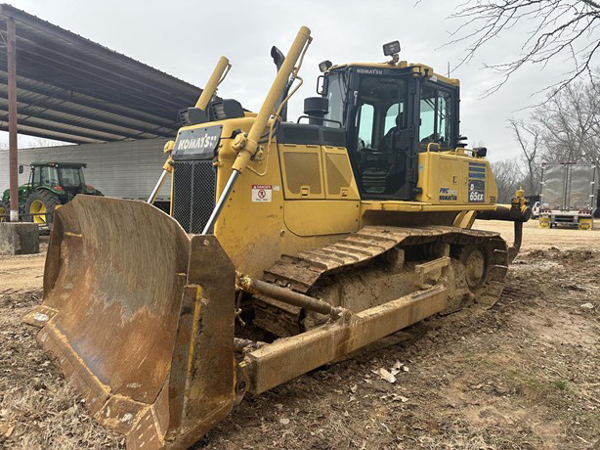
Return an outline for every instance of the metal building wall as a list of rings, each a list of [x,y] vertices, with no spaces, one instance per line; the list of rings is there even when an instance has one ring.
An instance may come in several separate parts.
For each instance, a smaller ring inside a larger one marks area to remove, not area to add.
[[[28,164],[34,161],[65,161],[84,162],[88,164],[85,174],[86,183],[94,186],[107,196],[134,199],[146,199],[153,187],[162,169],[166,156],[163,152],[163,148],[168,139],[161,138],[94,144],[71,145],[56,147],[46,147],[27,149],[19,149],[19,164]],[[9,187],[8,150],[0,150],[0,198],[2,192]],[[169,176],[156,201],[166,201],[170,200],[171,181]],[[29,174],[29,168],[25,166],[23,174],[19,174],[19,185],[28,182]]]

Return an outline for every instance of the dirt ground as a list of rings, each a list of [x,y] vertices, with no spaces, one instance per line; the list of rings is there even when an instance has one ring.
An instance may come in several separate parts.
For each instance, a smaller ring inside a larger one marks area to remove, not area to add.
[[[522,253],[510,268],[507,285],[498,303],[488,311],[472,308],[448,316],[431,318],[341,362],[317,370],[259,396],[248,396],[225,421],[212,430],[194,449],[467,449],[479,450],[506,449],[600,449],[600,231],[556,230],[537,229],[532,221],[526,227]],[[123,449],[123,438],[96,425],[34,340],[35,330],[21,323],[20,317],[40,300],[44,255],[29,257],[0,257],[0,448],[33,449]],[[478,222],[476,228],[500,231],[507,240],[512,240],[510,223]],[[381,378],[380,370],[400,369],[393,384]]]

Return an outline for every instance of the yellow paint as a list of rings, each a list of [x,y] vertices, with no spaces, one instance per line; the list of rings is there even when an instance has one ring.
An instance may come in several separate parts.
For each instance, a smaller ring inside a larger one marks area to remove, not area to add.
[[[407,61],[400,61],[396,64],[388,63],[351,63],[332,66],[329,70],[347,67],[359,67],[385,69],[404,69],[408,67],[412,67],[412,71],[415,75],[424,76],[431,78],[435,76],[438,80],[451,85],[456,86],[460,86],[460,80],[453,78],[449,78],[436,72],[435,74],[433,67],[419,63],[407,63]]]
[[[31,203],[29,213],[32,214],[32,222],[39,224],[46,224],[46,216],[47,210],[44,204],[41,200],[35,200]]]
[[[439,207],[446,207],[452,204],[456,210],[472,209],[482,210],[495,209],[497,198],[497,187],[488,161],[482,158],[476,158],[452,151],[440,152],[429,152],[419,153],[418,164],[418,188],[422,188],[422,193],[416,196],[417,202],[435,210]],[[469,169],[471,162],[482,166],[485,170],[485,178],[485,197],[482,202],[475,202],[469,201],[469,189],[473,174]],[[456,200],[451,199],[455,194]],[[457,208],[460,204],[464,206]]]
[[[461,211],[456,217],[453,223],[453,226],[463,228],[470,229],[476,219],[477,215],[476,211]]]
[[[332,243],[368,224],[386,224],[398,226],[437,224],[472,226],[474,210],[494,210],[497,190],[488,162],[483,158],[475,158],[458,151],[426,152],[419,154],[419,174],[418,186],[423,190],[414,201],[374,200],[361,200],[346,149],[329,146],[278,144],[274,137],[271,147],[265,146],[262,157],[250,159],[246,168],[238,180],[214,228],[217,237],[238,271],[257,278],[283,254],[293,254]],[[232,139],[221,139],[218,150],[217,199],[227,183],[238,154],[234,148]],[[469,162],[474,162],[484,169],[486,195],[483,202],[469,202]],[[235,129],[248,133],[255,121],[252,116],[217,122],[223,126],[222,137],[231,136]],[[270,201],[253,201],[252,191],[258,187],[269,191]],[[456,200],[440,200],[440,188],[456,191]],[[195,127],[207,127],[217,123],[207,123]],[[268,132],[268,123],[262,134]]]
[[[328,235],[342,235],[358,231],[359,227],[359,222],[358,215],[360,202],[358,200],[354,201],[332,200],[307,200],[305,201],[286,201],[284,204],[284,220],[286,228],[297,236],[306,237]]]
[[[216,93],[218,87],[231,67],[228,58],[221,56],[204,88],[197,101],[195,107],[200,109],[205,110],[209,102]]]
[[[194,313],[193,320],[191,337],[189,350],[188,365],[188,374],[190,374],[192,370],[192,364],[194,357],[195,339],[197,335],[200,322],[201,303],[203,292],[201,286],[197,285],[196,286]]]
[[[593,229],[593,219],[591,218],[579,218],[578,224],[578,228],[581,230],[585,230],[590,231]]]
[[[305,52],[312,39],[310,36],[310,30],[303,25],[298,32],[294,41],[288,52],[264,101],[247,134],[241,134],[236,137],[236,145],[238,152],[232,167],[239,172],[243,172],[257,150],[260,141],[269,122],[271,116],[287,84],[292,73],[297,74],[300,64],[296,68],[296,63]]]
[[[314,145],[305,145],[284,144],[278,145],[279,149],[283,182],[284,194],[285,198],[290,200],[297,199],[325,199],[325,182],[323,174],[323,153],[320,146]]]
[[[538,223],[538,227],[543,228],[550,228],[551,226],[551,221],[549,217],[539,217]]]

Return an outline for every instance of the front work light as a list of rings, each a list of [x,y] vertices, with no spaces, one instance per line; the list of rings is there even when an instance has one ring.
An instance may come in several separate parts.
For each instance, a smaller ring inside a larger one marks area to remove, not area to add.
[[[401,50],[400,44],[398,40],[392,42],[384,44],[383,47],[383,51],[385,56],[391,56],[395,54],[398,54]]]
[[[319,63],[319,70],[323,73],[330,69],[332,66],[333,65],[331,61],[327,60],[323,61],[324,62]]]

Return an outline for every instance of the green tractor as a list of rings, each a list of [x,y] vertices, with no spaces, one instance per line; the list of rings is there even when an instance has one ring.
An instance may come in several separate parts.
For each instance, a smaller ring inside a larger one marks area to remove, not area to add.
[[[103,195],[100,191],[85,183],[83,169],[87,167],[86,163],[63,162],[34,162],[30,165],[31,171],[28,183],[19,187],[18,191],[19,201],[19,212],[22,220],[32,221],[40,225],[48,225],[52,223],[55,208],[70,201],[78,194],[95,195]],[[7,188],[4,192],[0,206],[0,221],[8,219],[10,199],[10,192]],[[19,173],[23,173],[23,165],[19,165]]]

